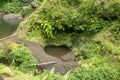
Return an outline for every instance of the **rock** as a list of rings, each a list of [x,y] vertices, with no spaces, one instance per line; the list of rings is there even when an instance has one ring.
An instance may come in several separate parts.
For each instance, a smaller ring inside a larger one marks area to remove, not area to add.
[[[79,63],[74,61],[70,61],[68,62],[64,62],[63,66],[67,73],[69,70],[71,70],[76,67],[80,67]]]
[[[31,6],[29,5],[27,6],[23,6],[23,8],[21,9],[26,10],[30,10],[31,8]]]
[[[2,76],[0,74],[0,80],[4,80]]]
[[[0,40],[1,43],[3,43],[7,41],[11,41],[17,43],[23,44],[30,49],[31,52],[34,57],[36,57],[37,61],[38,59],[38,64],[50,62],[57,62],[55,64],[41,65],[36,67],[39,68],[40,71],[45,70],[43,69],[49,70],[54,68],[56,70],[53,72],[58,73],[63,74],[63,75],[67,73],[68,71],[73,69],[73,68],[81,66],[78,64],[79,63],[73,60],[74,61],[64,61],[58,58],[51,56],[46,53],[45,52],[44,47],[38,43],[29,41],[22,40],[18,38],[18,34],[14,34],[16,35],[10,36],[7,38]],[[66,56],[65,60],[66,59],[70,57],[70,56]],[[72,52],[69,52],[70,55],[70,53],[73,55],[73,53]],[[70,60],[72,57],[72,56],[71,56]]]
[[[37,8],[39,5],[39,3],[37,2],[32,2],[31,4],[32,8]]]
[[[0,12],[0,16],[3,16],[5,13],[1,11]]]
[[[19,14],[7,14],[3,16],[3,20],[8,23],[15,22],[23,20],[23,17]]]
[[[3,12],[0,12],[0,16],[4,14]]]
[[[19,14],[7,14],[3,16],[3,19],[6,20],[12,20],[17,19],[18,20],[22,20],[24,18]]]
[[[72,52],[68,52],[68,53],[62,56],[61,59],[65,61],[74,61],[75,57],[74,58],[74,53]]]

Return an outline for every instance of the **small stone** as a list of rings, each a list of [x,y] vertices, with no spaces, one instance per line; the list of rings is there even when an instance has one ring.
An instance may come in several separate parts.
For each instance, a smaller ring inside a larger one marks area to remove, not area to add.
[[[32,2],[31,4],[32,8],[37,8],[39,5],[39,3],[37,2]]]
[[[3,16],[4,21],[5,20],[9,20],[10,18],[10,20],[17,19],[23,19],[23,17],[19,14],[7,14]]]
[[[68,53],[62,56],[61,59],[67,61],[74,61],[75,57],[73,52],[68,52]]]
[[[3,12],[0,12],[0,16],[4,14]]]
[[[7,14],[3,16],[3,20],[8,23],[10,22],[19,21],[23,20],[23,17],[19,14]]]
[[[26,10],[30,10],[31,8],[31,6],[29,5],[27,6],[23,6],[23,8],[21,9]]]
[[[4,80],[4,79],[0,74],[0,80]]]

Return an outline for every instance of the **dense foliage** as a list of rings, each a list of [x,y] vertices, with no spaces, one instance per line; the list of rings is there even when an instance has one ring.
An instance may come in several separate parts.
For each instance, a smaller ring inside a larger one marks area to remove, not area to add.
[[[119,71],[115,68],[110,66],[110,65],[103,63],[97,63],[91,66],[88,66],[80,69],[80,68],[73,71],[70,75],[69,80],[119,80],[120,79],[119,75],[120,77]]]
[[[12,0],[8,1],[2,0],[1,3],[1,7],[0,8],[3,12],[8,13],[20,13],[22,11],[22,7],[25,6],[26,6],[32,2],[34,0]]]
[[[117,3],[113,3],[109,2],[108,5],[106,1],[106,4],[102,5],[96,1],[93,0],[91,1],[76,0],[78,1],[76,5],[71,5],[70,3],[72,3],[74,4],[74,2],[72,2],[65,0],[61,1],[57,0],[52,0],[48,1],[46,0],[36,13],[31,17],[30,22],[28,20],[29,24],[29,28],[28,31],[30,31],[30,32],[38,30],[37,32],[42,34],[47,37],[52,37],[62,32],[69,33],[80,33],[87,32],[94,33],[99,31],[104,27],[108,27],[108,22],[114,20],[119,20],[119,16],[120,12],[119,9],[119,5],[120,3],[116,2]],[[33,16],[36,18],[32,19]],[[114,15],[116,16],[111,16]]]
[[[66,75],[62,76],[58,74],[54,74],[53,70],[44,72],[37,77],[37,79],[48,80],[80,80],[78,79],[85,80],[119,80],[120,78],[120,66],[119,68],[120,62],[120,0],[44,0],[40,7],[35,10],[26,20],[21,23],[17,31],[20,32],[26,33],[27,37],[25,37],[20,34],[20,37],[23,39],[34,41],[41,43],[43,45],[51,44],[58,45],[65,45],[71,48],[72,51],[75,52],[76,61],[80,61],[79,62],[82,66],[75,69],[74,69],[66,74]],[[22,67],[25,65],[36,63],[36,61],[31,55],[27,55],[30,53],[27,48],[22,45],[18,45],[14,48],[11,49],[8,45],[6,46],[10,48],[5,49],[1,48],[0,51],[0,58],[4,60],[6,58],[5,63],[18,67],[18,66]],[[26,70],[30,70],[31,69],[22,68],[27,72]],[[19,0],[19,2],[26,1],[27,1],[27,0]],[[27,2],[24,2],[26,3],[21,5],[27,5]],[[33,71],[35,70],[34,66],[33,68],[32,66]],[[12,59],[10,58],[13,57]],[[29,60],[30,62],[27,61]]]
[[[29,73],[33,72],[34,74],[35,70],[35,66],[32,65],[38,64],[37,63],[36,57],[35,59],[30,53],[29,49],[24,46],[20,44],[12,43],[6,43],[6,44],[1,46],[0,49],[0,62],[1,62],[10,66],[17,67],[18,67],[18,69],[24,72],[28,72],[26,73],[30,72]],[[30,66],[31,64],[32,66]]]
[[[24,17],[29,15],[35,10],[30,6],[32,2],[36,1],[38,3],[42,2],[42,0],[0,0],[0,11],[1,11],[7,14],[11,13],[20,14]],[[24,10],[24,8],[25,8],[25,9]]]

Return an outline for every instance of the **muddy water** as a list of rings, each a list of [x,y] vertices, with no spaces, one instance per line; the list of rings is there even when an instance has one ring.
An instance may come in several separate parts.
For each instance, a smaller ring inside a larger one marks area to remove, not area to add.
[[[70,49],[64,46],[46,46],[45,48],[45,52],[49,55],[56,57],[61,59],[61,57],[71,51],[70,50]]]
[[[16,20],[12,21],[14,20],[10,21],[5,21],[3,20],[3,16],[4,15],[0,14],[0,38],[3,38],[8,36],[12,34],[13,32],[14,34],[14,32],[17,28],[20,22],[21,21]]]

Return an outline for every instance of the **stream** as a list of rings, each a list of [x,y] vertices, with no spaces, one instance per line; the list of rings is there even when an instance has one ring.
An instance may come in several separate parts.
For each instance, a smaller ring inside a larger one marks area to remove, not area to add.
[[[14,33],[14,32],[17,28],[20,22],[21,21],[15,20],[11,20],[5,21],[3,20],[3,16],[4,15],[0,14],[0,38],[3,38],[8,36]]]

